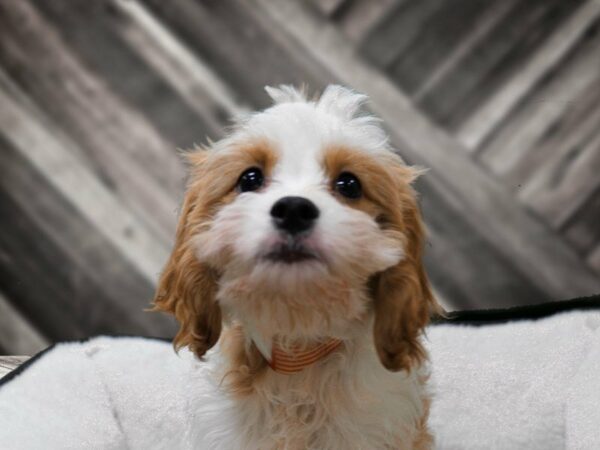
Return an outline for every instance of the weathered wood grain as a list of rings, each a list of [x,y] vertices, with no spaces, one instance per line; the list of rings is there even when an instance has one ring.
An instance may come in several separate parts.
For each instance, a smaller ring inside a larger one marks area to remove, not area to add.
[[[0,179],[0,215],[3,219],[0,237],[0,276],[5,294],[19,304],[20,310],[36,328],[53,340],[82,338],[101,333],[132,333],[170,336],[174,330],[172,321],[163,315],[144,312],[153,296],[153,281],[141,274],[139,267],[129,262],[110,240],[106,238],[69,198],[47,179],[13,143],[2,137],[0,141],[0,171],[4,174]],[[135,239],[136,227],[120,230],[126,239]]]
[[[378,24],[371,29],[369,33],[361,43],[358,49],[370,62],[383,69],[387,68],[403,53],[407,50],[416,39],[425,23],[434,13],[442,8],[445,2],[441,0],[423,0],[419,1],[408,1],[398,2],[381,20]]]
[[[479,43],[483,39],[496,28],[513,6],[515,0],[506,0],[501,2],[487,5],[474,23],[470,24],[464,23],[462,25],[465,29],[465,35],[456,45],[440,58],[440,63],[429,72],[421,71],[423,79],[418,88],[412,95],[415,102],[420,102],[427,94],[438,86],[453,71],[471,54]]]
[[[126,28],[122,30],[124,37],[148,63],[156,71],[178,92],[183,100],[187,103],[212,126],[219,125],[216,135],[220,136],[223,132],[224,121],[248,112],[248,108],[235,98],[229,87],[225,85],[212,69],[179,40],[145,7],[138,1],[133,0],[125,2],[113,0],[114,7],[128,16],[131,21]]]
[[[589,198],[567,222],[563,226],[561,230],[562,233],[584,258],[589,259],[594,252],[595,248],[600,245],[600,186],[596,191],[591,194]]]
[[[8,141],[39,171],[44,174],[45,178],[91,222],[96,226],[97,231],[116,246],[131,263],[150,281],[155,281],[169,253],[169,242],[162,240],[150,230],[120,201],[98,179],[77,157],[78,152],[73,144],[66,139],[58,136],[40,120],[36,120],[36,113],[34,107],[27,104],[27,99],[0,72],[0,101],[4,106],[0,111],[0,129]]]
[[[600,281],[567,245],[552,231],[520,208],[502,186],[492,179],[467,157],[465,149],[446,134],[432,126],[388,80],[360,60],[335,29],[305,13],[300,5],[293,3],[269,4],[262,0],[253,0],[254,4],[261,7],[264,14],[272,19],[274,23],[310,49],[322,65],[328,68],[337,79],[369,94],[373,102],[373,108],[390,125],[392,136],[400,146],[400,150],[409,160],[432,168],[433,175],[430,180],[437,193],[444,199],[444,203],[462,211],[463,217],[476,229],[494,243],[498,251],[520,271],[526,274],[535,285],[553,298],[567,297],[594,293],[600,289]]]
[[[47,347],[50,344],[46,337],[42,336],[40,332],[11,304],[6,296],[0,292],[0,354],[10,354],[33,355]]]
[[[579,0],[565,2],[558,0],[533,0],[525,2],[517,2],[490,33],[475,46],[470,54],[441,80],[425,95],[421,96],[418,104],[438,123],[451,130],[457,129],[465,119],[499,89],[511,74],[521,70],[524,63],[554,29],[577,7]]]
[[[553,72],[547,73],[544,80],[520,105],[480,149],[479,159],[496,174],[512,185],[530,183],[532,175],[543,170],[553,158],[561,158],[576,142],[553,142],[547,137],[557,140],[562,137],[571,141],[581,136],[589,117],[597,108],[594,100],[600,93],[600,73],[596,70],[600,65],[600,36],[591,33],[589,38],[584,37],[573,53]],[[573,130],[567,127],[573,122]]]
[[[215,68],[218,75],[240,98],[244,98],[253,108],[269,106],[270,100],[264,93],[264,85],[291,84],[299,85],[307,84],[314,88],[323,88],[323,73],[318,73],[318,68],[309,52],[298,52],[290,54],[284,50],[269,29],[252,19],[252,6],[246,2],[236,2],[232,0],[224,0],[216,2],[194,2],[187,0],[176,0],[169,2],[154,0],[143,0],[146,5],[188,46],[208,64]]]
[[[93,69],[94,75],[105,81],[114,93],[143,114],[174,147],[189,148],[195,143],[205,142],[207,136],[218,140],[231,113],[213,99],[226,91],[221,84],[213,83],[207,85],[209,74],[198,59],[193,59],[169,31],[161,24],[138,2],[99,0],[90,5],[59,0],[55,2],[35,1],[35,5],[51,22],[80,59]],[[209,89],[221,88],[214,97]]]
[[[595,269],[599,272],[600,272],[600,244],[598,244],[590,253],[589,257],[587,259],[588,263]]]
[[[555,71],[557,66],[580,40],[583,35],[596,20],[600,14],[600,3],[595,0],[588,0],[561,26],[556,29],[544,44],[540,50],[536,52],[531,59],[527,61],[522,69],[518,71],[492,96],[480,107],[472,112],[470,116],[460,127],[457,133],[458,139],[470,150],[476,150],[492,131],[510,114],[513,109],[533,88],[537,84],[550,72]]]
[[[311,0],[312,5],[319,11],[324,15],[329,17],[334,15],[347,3],[351,3],[351,0]]]
[[[0,356],[0,379],[28,360],[30,358],[27,356]]]
[[[569,149],[566,154],[554,157],[546,164],[544,171],[540,171],[518,194],[518,198],[547,219],[551,225],[558,228],[563,225],[600,186],[600,132],[597,127],[596,133],[578,145]],[[600,126],[599,120],[596,126]]]
[[[175,151],[175,144],[167,142],[140,112],[131,108],[113,93],[108,86],[74,56],[68,45],[27,1],[9,4],[0,2],[0,63],[17,86],[26,92],[52,120],[56,128],[60,129],[77,143],[78,155],[91,170],[122,199],[131,210],[144,221],[164,243],[172,238],[176,217],[174,210],[181,196],[184,174],[182,163]]]
[[[428,89],[424,89],[423,86],[429,76],[461,42],[470,31],[476,27],[484,11],[495,17],[499,16],[497,3],[487,0],[462,0],[459,9],[455,2],[443,2],[435,12],[424,21],[408,48],[398,55],[388,67],[387,71],[394,81],[411,97],[418,92],[417,100],[427,95]],[[500,5],[510,4],[510,1],[504,1]]]
[[[335,22],[340,28],[353,42],[357,44],[363,40],[382,18],[387,17],[396,5],[407,0],[352,0],[344,10],[343,14],[339,14],[334,18]]]

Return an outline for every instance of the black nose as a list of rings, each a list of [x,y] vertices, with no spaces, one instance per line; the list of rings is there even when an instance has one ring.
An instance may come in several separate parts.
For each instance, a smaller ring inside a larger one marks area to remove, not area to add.
[[[270,213],[277,228],[292,235],[301,233],[310,229],[319,215],[319,211],[312,201],[305,198],[296,196],[287,196],[278,200],[273,206]]]

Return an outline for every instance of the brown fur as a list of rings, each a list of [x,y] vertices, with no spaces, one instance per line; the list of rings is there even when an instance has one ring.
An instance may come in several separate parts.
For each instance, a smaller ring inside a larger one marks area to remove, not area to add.
[[[207,150],[201,150],[190,153],[188,159],[191,165],[191,180],[184,201],[177,229],[175,244],[171,255],[160,278],[154,301],[155,310],[172,313],[181,325],[174,341],[176,348],[187,346],[200,358],[218,341],[221,332],[222,322],[221,310],[215,299],[217,287],[218,274],[216,269],[201,264],[196,256],[192,237],[208,227],[214,215],[221,206],[232,201],[236,197],[235,185],[241,173],[251,167],[261,167],[267,176],[276,161],[276,154],[266,141],[240,145],[235,149],[221,154]]]
[[[259,383],[264,376],[268,366],[266,361],[253,343],[248,343],[243,329],[241,325],[237,324],[232,327],[227,329],[223,334],[221,348],[228,362],[229,369],[223,377],[222,382],[227,388],[229,392],[238,397],[243,397],[252,394],[255,389],[256,383]]]
[[[343,147],[332,147],[325,152],[325,168],[333,181],[343,171],[353,172],[362,182],[365,196],[357,200],[343,199],[348,204],[369,214],[377,220],[382,228],[403,241],[406,256],[399,264],[373,277],[370,284],[375,310],[374,339],[379,358],[386,368],[393,371],[408,370],[425,359],[426,353],[419,340],[420,334],[428,322],[430,313],[436,306],[422,263],[422,253],[424,241],[424,230],[415,194],[411,184],[418,175],[417,171],[405,165],[398,156],[391,154],[383,159],[379,156],[375,158],[355,150]]]

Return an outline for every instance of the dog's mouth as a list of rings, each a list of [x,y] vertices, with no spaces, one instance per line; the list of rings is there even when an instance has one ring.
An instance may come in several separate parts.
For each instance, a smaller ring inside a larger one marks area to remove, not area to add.
[[[288,264],[293,264],[319,259],[316,253],[302,244],[297,242],[290,242],[288,243],[282,243],[277,245],[265,255],[265,259],[272,262]]]

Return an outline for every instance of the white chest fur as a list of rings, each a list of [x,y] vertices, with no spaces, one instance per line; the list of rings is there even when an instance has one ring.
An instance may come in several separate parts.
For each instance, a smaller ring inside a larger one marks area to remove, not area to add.
[[[382,367],[373,351],[364,345],[345,352],[337,353],[297,374],[287,375],[277,373],[269,369],[250,395],[234,396],[226,390],[220,382],[219,360],[212,362],[215,382],[197,395],[190,393],[190,412],[194,418],[192,434],[195,449],[261,449],[385,449],[412,448],[427,407],[428,398],[423,385],[426,374],[426,367],[407,372],[391,373]],[[203,369],[198,375],[204,377],[209,374]]]

